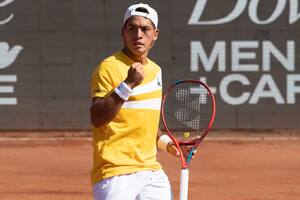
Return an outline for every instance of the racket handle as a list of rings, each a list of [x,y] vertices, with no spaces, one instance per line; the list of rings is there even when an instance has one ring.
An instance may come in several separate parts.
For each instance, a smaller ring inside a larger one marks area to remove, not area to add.
[[[188,189],[189,173],[189,169],[182,169],[181,171],[180,186],[180,200],[187,200],[188,198]]]

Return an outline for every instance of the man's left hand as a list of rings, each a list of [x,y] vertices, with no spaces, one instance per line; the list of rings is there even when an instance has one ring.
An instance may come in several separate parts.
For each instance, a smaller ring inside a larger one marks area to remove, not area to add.
[[[175,145],[171,143],[170,142],[167,146],[167,151],[174,156],[178,157],[180,156],[180,152],[179,151]],[[191,149],[192,151],[193,146],[191,145],[182,145],[181,148],[181,150],[185,158],[186,158],[189,156]],[[196,152],[196,150],[194,150],[192,158],[193,158]]]

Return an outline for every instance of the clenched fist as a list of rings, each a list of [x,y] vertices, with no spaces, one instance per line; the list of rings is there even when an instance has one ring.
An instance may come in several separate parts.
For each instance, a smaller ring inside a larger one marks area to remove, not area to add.
[[[144,68],[143,70],[143,65],[139,62],[135,62],[137,63],[132,64],[128,71],[127,77],[124,82],[130,87],[133,88],[140,84],[144,79],[145,75]]]

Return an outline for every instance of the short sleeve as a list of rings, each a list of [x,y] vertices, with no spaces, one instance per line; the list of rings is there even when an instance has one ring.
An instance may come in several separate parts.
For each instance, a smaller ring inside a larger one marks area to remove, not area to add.
[[[118,77],[118,73],[117,75],[116,72],[115,67],[113,63],[108,61],[103,61],[95,70],[92,77],[91,92],[92,97],[103,97],[110,93],[116,86],[116,77]]]

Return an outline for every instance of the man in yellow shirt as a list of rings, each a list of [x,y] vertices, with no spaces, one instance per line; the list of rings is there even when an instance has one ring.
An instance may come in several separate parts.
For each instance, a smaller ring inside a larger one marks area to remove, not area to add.
[[[144,200],[148,199],[167,200],[172,200],[172,195],[169,181],[156,157],[157,151],[157,145],[161,149],[169,152],[174,155],[178,155],[179,153],[167,135],[162,135],[158,128],[159,123],[162,92],[161,68],[148,58],[148,54],[158,37],[159,31],[157,27],[158,23],[158,19],[157,12],[152,8],[146,4],[141,3],[130,6],[126,11],[124,17],[122,31],[122,35],[124,46],[122,50],[103,60],[93,73],[92,82],[92,95],[93,99],[90,111],[91,121],[93,125],[93,144],[94,148],[93,163],[93,169],[91,175],[93,187],[93,192],[95,200]]]

